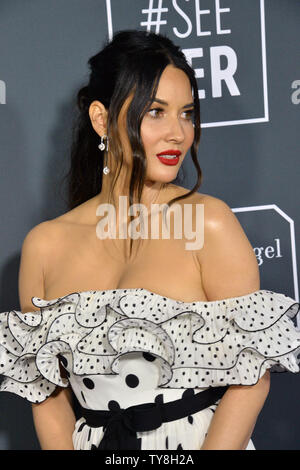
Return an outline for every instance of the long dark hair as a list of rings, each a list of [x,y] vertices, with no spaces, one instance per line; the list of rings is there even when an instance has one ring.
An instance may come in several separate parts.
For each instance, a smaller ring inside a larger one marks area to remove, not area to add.
[[[133,161],[129,192],[129,203],[140,202],[146,171],[146,157],[140,134],[141,122],[151,102],[155,96],[160,78],[164,70],[168,65],[172,65],[184,71],[190,80],[194,99],[194,140],[190,150],[192,159],[197,171],[197,180],[195,185],[189,193],[175,198],[168,202],[168,206],[181,199],[186,198],[197,191],[202,181],[202,173],[197,157],[197,151],[200,139],[200,109],[197,84],[194,72],[188,63],[182,51],[165,36],[143,31],[129,30],[116,33],[112,41],[107,43],[103,49],[87,61],[91,70],[88,84],[79,90],[77,96],[77,102],[79,113],[73,129],[73,138],[71,146],[71,161],[69,172],[66,176],[68,183],[68,207],[72,209],[98,194],[102,188],[103,166],[104,153],[99,150],[100,137],[93,129],[89,115],[89,107],[92,101],[97,100],[101,102],[108,111],[108,134],[110,138],[110,149],[119,166],[112,185],[111,194],[120,172],[123,160],[122,149],[118,132],[117,122],[120,111],[126,99],[133,91],[133,97],[127,112],[127,129],[129,141],[132,149]],[[137,200],[133,201],[136,194]]]

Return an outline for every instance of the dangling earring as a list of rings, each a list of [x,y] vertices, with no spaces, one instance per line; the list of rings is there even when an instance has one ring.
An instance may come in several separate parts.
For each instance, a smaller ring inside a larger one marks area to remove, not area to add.
[[[102,135],[104,136],[101,136],[101,142],[98,146],[98,148],[102,151],[104,151],[106,146],[104,143],[104,139],[108,137],[106,135]]]
[[[106,135],[102,135],[104,136],[101,136],[101,142],[98,146],[98,148],[102,151],[104,151],[108,152],[108,140],[109,140],[107,136]],[[110,170],[106,165],[103,169],[103,173],[106,174],[107,174],[111,171]],[[106,144],[104,144],[104,139],[106,139]]]
[[[111,171],[110,170],[106,165],[103,169],[103,173],[106,174],[107,174]]]

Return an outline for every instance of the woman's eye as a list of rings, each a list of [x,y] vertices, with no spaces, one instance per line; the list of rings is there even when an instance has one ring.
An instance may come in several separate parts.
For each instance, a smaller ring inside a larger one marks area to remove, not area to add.
[[[149,109],[149,113],[151,117],[156,118],[161,117],[159,116],[163,113],[163,109],[159,108],[154,108],[150,110]]]
[[[193,120],[194,115],[194,111],[192,110],[188,110],[183,112],[184,118],[184,119],[189,120]]]
[[[153,108],[149,110],[148,113],[152,118],[156,119],[162,117],[165,111],[161,108]],[[194,111],[192,108],[191,110],[187,110],[182,113],[183,119],[188,120],[193,120],[194,115]]]

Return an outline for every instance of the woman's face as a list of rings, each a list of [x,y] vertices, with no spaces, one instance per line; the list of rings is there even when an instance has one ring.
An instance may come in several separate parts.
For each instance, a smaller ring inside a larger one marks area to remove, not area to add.
[[[163,72],[160,79],[155,99],[151,105],[149,110],[144,117],[141,124],[141,136],[147,159],[147,166],[146,181],[167,183],[175,179],[186,154],[194,141],[193,112],[194,105],[191,86],[188,76],[180,69],[176,68],[172,65],[168,65]]]

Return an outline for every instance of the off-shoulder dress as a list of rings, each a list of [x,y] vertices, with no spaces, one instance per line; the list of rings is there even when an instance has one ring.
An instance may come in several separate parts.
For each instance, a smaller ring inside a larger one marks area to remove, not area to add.
[[[214,413],[223,395],[230,385],[255,385],[268,368],[273,372],[299,372],[300,334],[296,321],[299,305],[295,300],[283,294],[267,290],[259,290],[247,295],[215,301],[184,302],[162,296],[143,288],[74,292],[60,298],[49,300],[32,297],[32,303],[40,310],[24,313],[15,310],[0,313],[0,374],[5,375],[0,391],[12,392],[34,403],[40,403],[47,399],[57,387],[71,387],[81,407],[81,417],[77,420],[73,434],[74,450],[123,449],[162,450],[193,450],[201,448]],[[66,372],[62,378],[59,365],[63,366]],[[246,449],[255,449],[251,439]]]

